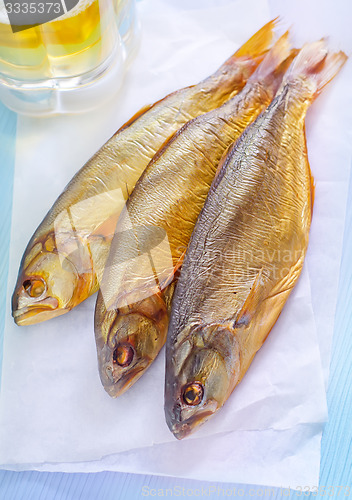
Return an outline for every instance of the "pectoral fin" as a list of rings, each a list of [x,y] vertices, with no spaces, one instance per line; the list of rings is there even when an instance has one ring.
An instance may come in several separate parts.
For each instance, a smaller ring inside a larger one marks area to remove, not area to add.
[[[253,283],[249,293],[242,307],[238,313],[235,320],[233,324],[233,328],[239,328],[243,326],[247,326],[250,322],[257,308],[263,297],[263,293],[264,289],[262,276],[263,272],[262,268],[258,273]]]

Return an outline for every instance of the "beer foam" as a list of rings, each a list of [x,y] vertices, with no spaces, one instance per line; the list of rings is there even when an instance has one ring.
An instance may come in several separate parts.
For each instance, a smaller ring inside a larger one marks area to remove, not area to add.
[[[76,6],[73,9],[57,18],[53,19],[53,21],[67,19],[76,15],[85,10],[92,4],[96,1],[98,2],[100,0],[80,0]],[[10,23],[5,6],[6,0],[0,0],[0,23],[9,25]],[[50,0],[54,3],[56,2],[63,3],[66,9],[66,4],[65,0]],[[30,0],[27,1],[30,2]]]

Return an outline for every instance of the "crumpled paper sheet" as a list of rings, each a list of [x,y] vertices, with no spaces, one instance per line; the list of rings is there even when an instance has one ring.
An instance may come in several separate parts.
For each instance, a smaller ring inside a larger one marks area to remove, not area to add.
[[[323,272],[330,289],[315,286],[314,304],[324,303],[327,318],[333,315],[338,276],[337,266],[341,249],[349,169],[344,106],[339,105],[348,86],[348,67],[313,107],[314,119],[308,121],[309,156],[317,182],[317,193],[313,228],[307,266],[298,285],[264,346],[258,354],[245,378],[221,412],[190,439],[181,443],[175,442],[163,420],[163,354],[132,390],[117,400],[110,399],[101,388],[97,371],[92,319],[95,296],[82,304],[69,314],[33,327],[15,327],[8,311],[5,335],[0,424],[0,462],[11,468],[34,468],[42,470],[119,470],[227,481],[289,486],[296,478],[305,478],[304,484],[317,484],[319,468],[319,451],[322,423],[326,417],[325,394],[314,321],[310,302],[309,269],[312,283]],[[124,87],[113,103],[95,112],[80,116],[64,116],[38,120],[23,118],[19,120],[9,281],[9,299],[14,284],[21,255],[30,236],[48,208],[74,173],[126,119],[147,102],[153,102],[173,90],[195,82],[209,74],[258,28],[274,16],[264,0],[179,3],[154,0],[138,4],[143,33],[141,50],[126,79]],[[328,352],[333,326],[328,324],[323,333],[318,329],[321,352]],[[336,244],[329,246],[329,259],[320,255],[320,246],[329,220],[329,235]],[[305,30],[301,28],[302,42],[312,38],[308,22]],[[335,203],[321,207],[321,203],[330,198],[332,189]],[[198,450],[197,463],[192,465],[189,457],[196,458],[192,450]],[[338,166],[330,160],[340,153]],[[334,123],[334,133],[325,127]]]

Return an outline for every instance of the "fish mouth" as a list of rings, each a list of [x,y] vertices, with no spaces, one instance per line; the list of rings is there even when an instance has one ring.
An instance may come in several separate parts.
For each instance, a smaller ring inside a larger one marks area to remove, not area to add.
[[[61,315],[69,311],[69,309],[65,308],[58,308],[59,304],[57,298],[50,297],[41,302],[13,310],[12,315],[16,324],[20,326],[26,326],[36,324]]]
[[[109,364],[105,369],[106,377],[104,377],[103,384],[105,390],[111,397],[115,398],[125,393],[142,375],[150,363],[146,362],[140,362],[131,368],[118,378],[114,375],[114,370]],[[106,378],[110,381],[106,382]]]
[[[170,425],[168,424],[171,431],[176,438],[176,439],[181,440],[188,436],[193,432],[194,432],[197,427],[205,422],[210,417],[215,413],[211,410],[205,410],[191,417],[185,421],[175,422]]]
[[[182,413],[186,408],[182,408],[181,403],[177,402],[171,409],[165,408],[166,418],[167,424],[170,430],[177,439],[180,440],[190,435],[200,425],[204,423],[215,413],[218,408],[217,402],[213,400],[206,402],[203,408],[189,417],[183,418]]]

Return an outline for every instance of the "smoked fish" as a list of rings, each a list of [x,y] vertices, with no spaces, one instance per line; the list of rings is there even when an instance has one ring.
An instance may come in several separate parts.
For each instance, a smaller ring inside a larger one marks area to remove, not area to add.
[[[271,105],[248,127],[222,160],[206,201],[193,232],[173,298],[166,352],[165,410],[167,424],[176,438],[182,439],[207,420],[225,403],[236,386],[242,379],[256,354],[269,334],[299,277],[307,250],[314,194],[313,182],[308,161],[305,136],[305,116],[309,105],[339,70],[346,60],[345,53],[329,53],[324,40],[304,46],[285,75],[283,83]]]
[[[84,300],[98,289],[117,219],[128,196],[145,167],[167,139],[189,120],[219,106],[242,89],[244,85],[270,47],[275,21],[271,21],[260,30],[212,75],[196,85],[176,91],[153,105],[142,110],[129,120],[81,169],[73,178],[51,208],[31,238],[23,255],[12,300],[12,314],[17,325],[28,325],[44,321],[67,312]]]
[[[95,331],[100,378],[105,389],[113,398],[123,393],[140,377],[153,361],[166,341],[168,322],[168,309],[177,272],[181,265],[195,223],[205,200],[219,162],[224,152],[241,134],[244,130],[269,104],[282,81],[282,77],[292,58],[287,32],[276,43],[250,78],[242,91],[222,106],[187,123],[155,156],[137,183],[118,221],[97,300],[95,315]]]

